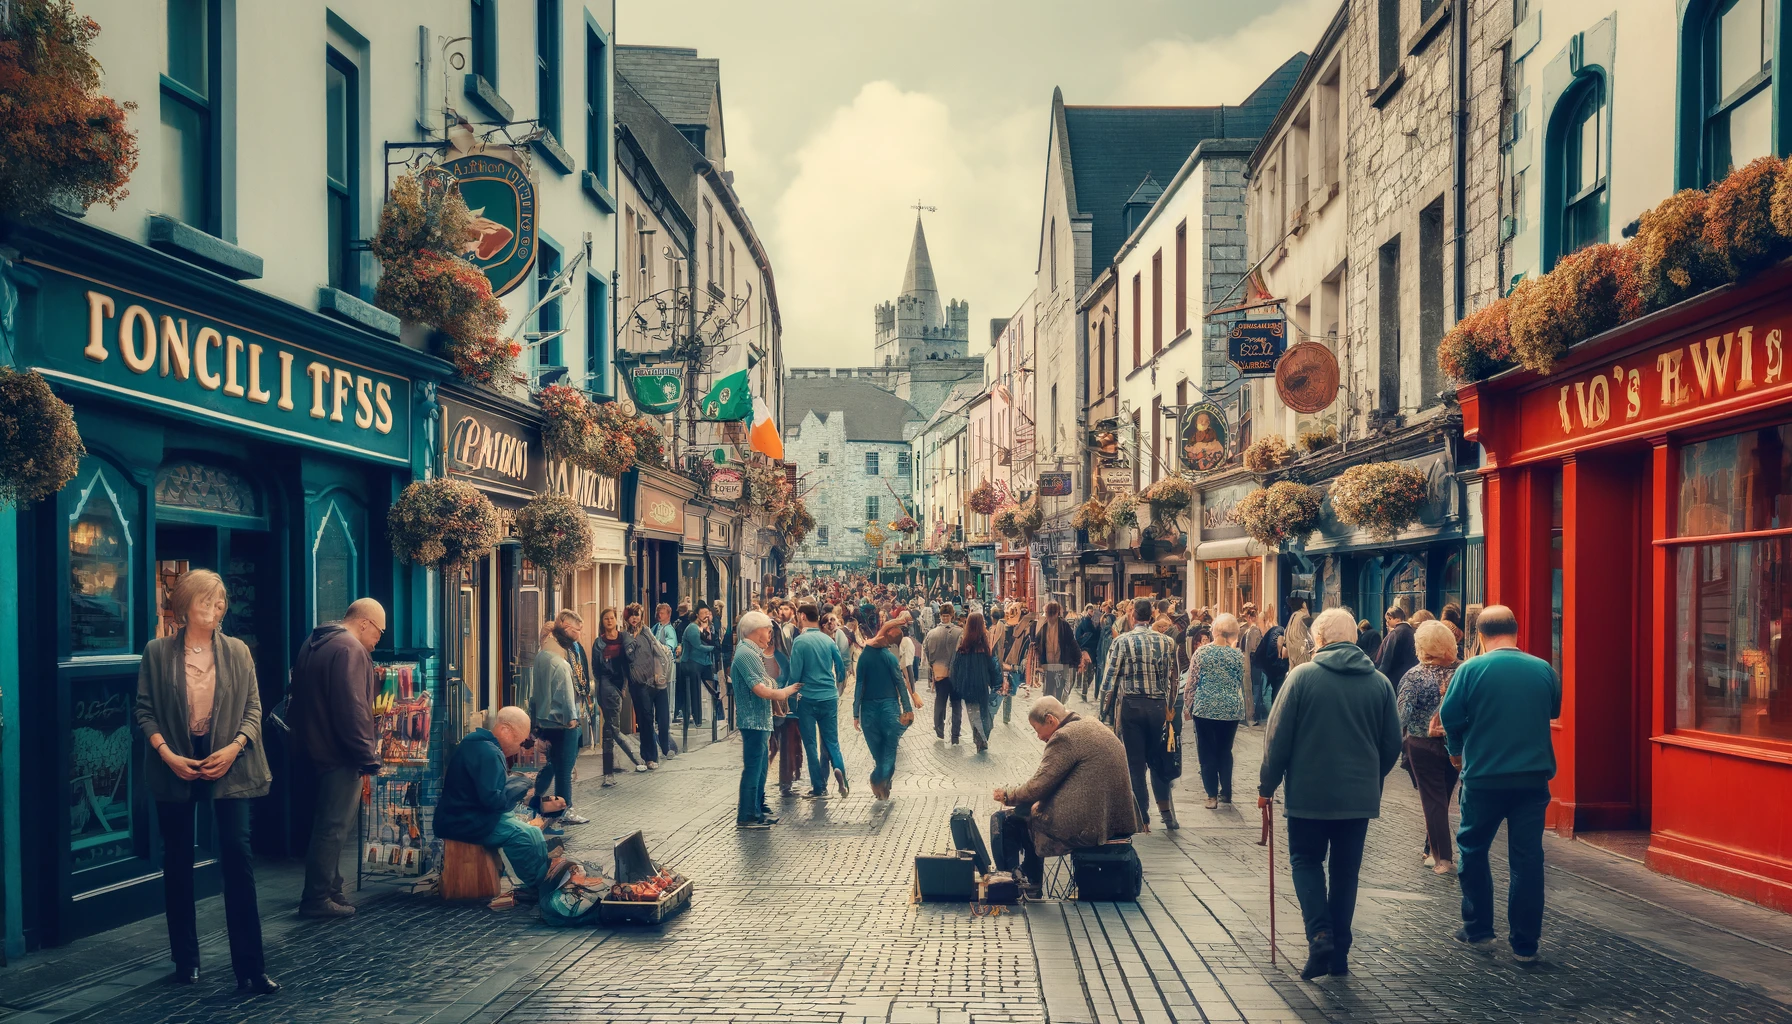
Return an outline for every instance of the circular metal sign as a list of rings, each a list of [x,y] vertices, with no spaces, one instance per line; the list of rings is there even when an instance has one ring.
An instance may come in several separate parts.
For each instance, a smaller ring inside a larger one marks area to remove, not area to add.
[[[1339,392],[1340,374],[1336,357],[1326,346],[1315,342],[1303,342],[1290,348],[1276,364],[1275,376],[1278,395],[1286,406],[1300,413],[1315,414],[1323,411],[1335,401]]]

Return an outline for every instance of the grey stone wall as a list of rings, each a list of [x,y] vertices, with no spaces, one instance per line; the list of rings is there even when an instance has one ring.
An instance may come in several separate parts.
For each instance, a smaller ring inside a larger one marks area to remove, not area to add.
[[[903,514],[903,503],[913,504],[912,474],[899,474],[900,454],[911,450],[905,442],[849,442],[844,439],[845,416],[832,413],[825,423],[811,413],[790,437],[785,438],[785,458],[796,465],[799,476],[799,490],[818,525],[795,554],[795,561],[804,564],[814,561],[869,563],[870,553],[863,540],[868,496],[879,497],[878,520],[885,524]],[[869,476],[865,470],[866,453],[875,451],[879,458],[879,476]],[[828,527],[828,544],[820,544],[822,525]],[[821,452],[827,452],[827,463],[821,463]]]

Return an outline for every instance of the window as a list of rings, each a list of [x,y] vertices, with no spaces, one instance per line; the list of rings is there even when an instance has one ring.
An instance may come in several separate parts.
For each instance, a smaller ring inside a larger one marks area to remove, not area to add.
[[[1582,84],[1563,100],[1552,141],[1550,176],[1559,182],[1561,219],[1556,234],[1558,240],[1554,254],[1556,258],[1605,239],[1606,171],[1604,156],[1604,81],[1597,75],[1588,75]]]
[[[606,92],[609,82],[607,44],[605,39],[594,26],[587,25],[586,38],[586,77],[585,100],[587,156],[587,169],[605,186],[609,186],[609,145],[611,132],[608,121],[608,99]]]
[[[1436,354],[1444,334],[1446,324],[1444,258],[1443,198],[1439,197],[1421,211],[1419,218],[1419,342],[1420,385],[1417,406],[1426,408],[1438,402],[1447,384]]]
[[[1152,260],[1152,322],[1151,327],[1153,356],[1162,351],[1163,343],[1162,333],[1163,323],[1163,255],[1161,249],[1154,253]]]
[[[541,368],[564,366],[561,356],[562,304],[557,297],[542,305],[536,313],[536,367]],[[538,235],[538,247],[535,298],[537,302],[547,299],[554,289],[561,265],[560,253],[545,237]]]
[[[1133,324],[1132,339],[1132,345],[1134,360],[1133,365],[1135,369],[1143,363],[1142,352],[1142,285],[1141,276],[1135,272],[1132,283]]]
[[[1379,369],[1378,408],[1382,413],[1391,415],[1398,412],[1400,403],[1400,239],[1396,236],[1380,248],[1378,301],[1379,307]]]
[[[1680,449],[1679,517],[1675,548],[1675,684],[1672,720],[1676,728],[1780,740],[1792,740],[1792,649],[1779,641],[1792,610],[1792,537],[1778,532],[1792,525],[1792,426],[1782,425],[1687,445]],[[1726,539],[1702,543],[1699,538],[1720,536]]]
[[[326,47],[325,100],[326,106],[327,282],[330,287],[353,293],[359,290],[359,256],[352,247],[358,237],[359,183],[360,178],[358,73],[353,63],[335,49]]]
[[[1379,80],[1385,82],[1398,70],[1400,62],[1399,17],[1401,0],[1378,0],[1378,32]]]
[[[160,85],[163,157],[162,214],[214,235],[219,232],[218,181],[220,170],[217,106],[219,87],[219,22],[213,0],[167,0],[167,54]]]
[[[1188,328],[1187,307],[1187,224],[1186,220],[1177,225],[1174,242],[1175,308],[1174,318],[1175,336],[1180,337]]]
[[[1701,166],[1703,185],[1721,178],[1732,169],[1773,151],[1772,59],[1776,34],[1775,18],[1778,0],[1734,0],[1716,4],[1703,29],[1702,117],[1704,126]]]
[[[715,220],[713,207],[709,199],[705,198],[702,204],[703,208],[705,241],[705,261],[706,283],[715,284],[717,279],[715,267]]]
[[[1098,337],[1096,353],[1097,373],[1097,396],[1105,395],[1107,390],[1107,363],[1106,358],[1107,340],[1106,323],[1104,319],[1098,326]]]
[[[1339,175],[1342,152],[1342,112],[1339,85],[1339,71],[1335,66],[1328,78],[1319,85],[1320,137],[1323,183],[1328,186],[1341,180]]]
[[[823,450],[818,453],[818,465],[830,465],[830,452]]]
[[[471,10],[469,48],[469,73],[480,77],[495,88],[498,82],[498,43],[497,0],[471,0]]]
[[[1163,434],[1162,395],[1154,395],[1152,399],[1151,412],[1152,440],[1151,459],[1151,478],[1154,483],[1162,473],[1161,439]]]
[[[1058,258],[1055,227],[1055,216],[1049,222],[1048,242],[1047,242],[1049,258],[1050,284],[1051,291],[1056,292],[1058,288]]]
[[[314,587],[313,594],[312,621],[316,623],[339,621],[361,589],[358,585],[358,554],[347,517],[337,501],[329,501],[314,534],[312,549]]]
[[[536,0],[536,63],[538,124],[557,139],[562,135],[561,120],[561,12],[559,0]]]
[[[911,472],[911,464],[912,456],[910,450],[902,450],[898,452],[898,476],[908,476]]]
[[[865,453],[864,463],[866,476],[879,476],[879,453],[875,451],[869,451]]]
[[[866,517],[868,522],[877,520],[879,516],[880,504],[878,495],[868,495],[866,498]]]
[[[1050,433],[1048,437],[1048,443],[1052,451],[1057,451],[1059,436],[1058,401],[1058,386],[1055,382],[1050,389],[1050,402],[1049,415]]]
[[[138,649],[134,636],[134,542],[144,526],[137,518],[136,492],[108,465],[90,457],[81,459],[79,475],[62,491],[72,502],[68,515],[69,601],[69,652],[70,656],[129,654]]]
[[[611,342],[608,323],[609,301],[607,293],[608,283],[604,278],[594,274],[586,274],[586,328],[587,338],[585,391],[614,396],[614,389],[609,377],[609,357]]]
[[[829,527],[825,525],[817,526],[816,537],[818,546],[828,546],[829,542]]]

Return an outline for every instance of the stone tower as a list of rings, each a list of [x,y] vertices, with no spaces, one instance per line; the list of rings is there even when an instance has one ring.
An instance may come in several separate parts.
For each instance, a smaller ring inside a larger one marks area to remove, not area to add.
[[[969,307],[967,302],[955,300],[942,304],[921,221],[918,214],[900,296],[892,303],[883,303],[874,308],[874,363],[878,366],[896,366],[941,360],[960,359],[968,357]]]

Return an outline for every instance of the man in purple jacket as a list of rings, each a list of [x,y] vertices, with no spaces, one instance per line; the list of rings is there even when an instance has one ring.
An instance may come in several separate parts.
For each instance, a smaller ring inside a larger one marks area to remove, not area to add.
[[[352,916],[356,909],[347,901],[339,868],[342,848],[354,823],[363,776],[380,772],[380,754],[372,707],[378,684],[370,655],[386,628],[386,612],[376,600],[364,597],[352,603],[340,622],[318,626],[301,646],[291,678],[290,707],[297,745],[311,761],[316,779],[316,798],[312,831],[306,861],[306,878],[298,909],[301,917],[332,918]]]

